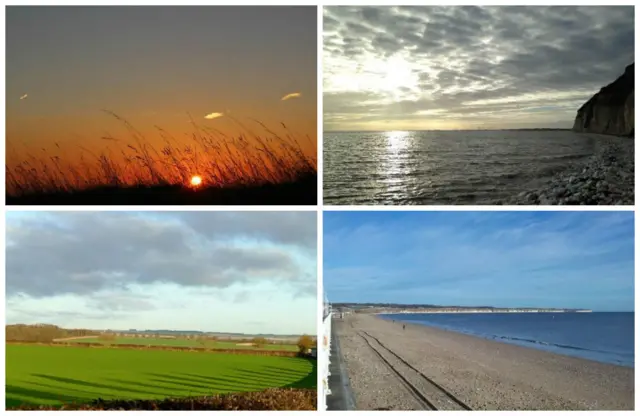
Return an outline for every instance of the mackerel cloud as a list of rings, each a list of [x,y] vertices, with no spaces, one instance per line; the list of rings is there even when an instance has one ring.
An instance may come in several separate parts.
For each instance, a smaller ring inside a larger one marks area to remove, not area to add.
[[[415,120],[431,115],[461,123],[509,118],[513,120],[535,119],[546,124],[570,127],[577,109],[600,88],[616,79],[634,59],[634,7],[575,7],[571,6],[535,7],[467,7],[411,6],[407,7],[324,7],[323,69],[325,128],[339,128],[348,123],[360,125],[382,121]]]

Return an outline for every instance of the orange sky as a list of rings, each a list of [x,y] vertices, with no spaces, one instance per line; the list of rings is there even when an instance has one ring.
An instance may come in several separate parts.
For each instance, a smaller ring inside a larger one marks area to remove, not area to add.
[[[15,157],[15,151],[22,154],[26,148],[40,158],[43,147],[49,156],[75,157],[82,147],[98,152],[134,143],[124,124],[101,110],[110,110],[124,118],[143,134],[148,142],[160,148],[162,141],[154,126],[159,126],[186,145],[195,128],[189,121],[189,114],[198,125],[236,134],[243,130],[230,119],[236,118],[260,135],[268,135],[248,118],[256,118],[280,134],[282,122],[302,140],[307,134],[315,144],[317,130],[316,7],[8,7],[7,12],[7,85],[6,108],[7,165],[19,162],[23,157]],[[211,119],[204,118],[209,113],[224,113],[222,117]],[[300,97],[283,100],[284,95],[300,92]],[[113,137],[119,141],[104,141],[101,137]]]

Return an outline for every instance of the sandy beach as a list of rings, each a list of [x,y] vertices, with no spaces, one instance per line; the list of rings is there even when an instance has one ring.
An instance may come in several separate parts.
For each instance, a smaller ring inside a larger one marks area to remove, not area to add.
[[[383,320],[373,315],[353,314],[341,319],[335,319],[333,324],[340,343],[342,356],[346,366],[357,410],[461,410],[464,405],[474,410],[634,410],[634,369],[575,358],[488,340],[419,325],[406,324],[406,330],[401,323]]]

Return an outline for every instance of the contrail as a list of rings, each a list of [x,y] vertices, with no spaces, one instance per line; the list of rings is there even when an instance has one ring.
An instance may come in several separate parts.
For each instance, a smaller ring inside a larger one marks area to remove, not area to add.
[[[298,92],[294,92],[296,93],[291,93],[286,95],[283,97],[282,97],[281,101],[285,101],[290,99],[297,98],[301,97],[302,94]]]

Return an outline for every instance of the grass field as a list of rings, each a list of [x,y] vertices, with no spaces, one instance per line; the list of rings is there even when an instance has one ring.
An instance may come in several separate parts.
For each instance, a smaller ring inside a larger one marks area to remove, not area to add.
[[[107,399],[160,399],[168,397],[208,395],[218,393],[257,391],[272,387],[316,388],[316,361],[302,358],[223,354],[203,354],[179,351],[123,349],[90,349],[79,347],[67,347],[63,348],[34,345],[16,345],[6,344],[6,408],[22,405],[56,405],[68,402],[87,402],[98,398]]]
[[[267,344],[260,348],[250,345],[240,345],[244,342],[222,341],[206,341],[204,345],[198,341],[193,339],[177,339],[155,338],[137,338],[121,337],[109,342],[101,340],[97,337],[93,338],[80,338],[66,341],[64,342],[83,343],[100,343],[104,344],[108,343],[115,344],[158,345],[165,346],[188,347],[201,348],[205,347],[212,349],[259,349],[270,350],[293,351],[298,351],[297,345],[289,344]]]

